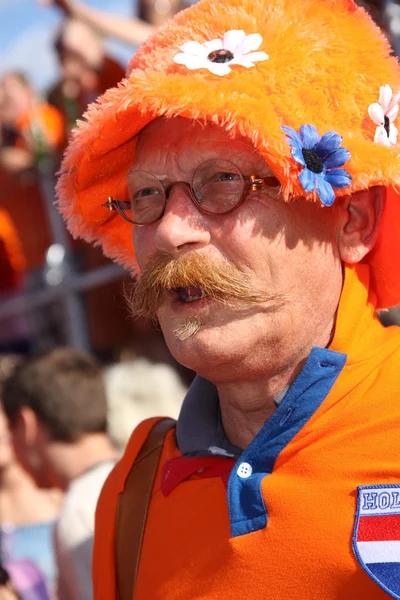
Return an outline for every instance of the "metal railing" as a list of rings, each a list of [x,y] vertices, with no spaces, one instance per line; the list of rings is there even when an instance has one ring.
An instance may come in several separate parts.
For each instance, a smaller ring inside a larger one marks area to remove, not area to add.
[[[47,257],[54,256],[57,260],[51,264],[44,264],[44,282],[42,286],[34,290],[27,289],[0,302],[0,328],[2,321],[21,315],[33,316],[36,310],[50,306],[56,302],[62,307],[66,344],[81,350],[91,350],[91,346],[82,296],[83,292],[106,284],[124,277],[126,273],[120,265],[109,264],[84,272],[77,272],[72,257],[69,238],[65,225],[55,205],[53,169],[47,162],[39,171],[39,180],[53,242],[47,252]]]

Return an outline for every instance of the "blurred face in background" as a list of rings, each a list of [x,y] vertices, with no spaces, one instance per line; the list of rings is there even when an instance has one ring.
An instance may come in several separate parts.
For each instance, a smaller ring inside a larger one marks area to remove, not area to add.
[[[34,95],[28,83],[20,75],[10,73],[4,77],[1,83],[2,91],[0,95],[1,109],[1,117],[4,124],[11,126],[16,126],[19,119],[22,115],[30,112],[34,103]]]
[[[77,53],[61,46],[58,51],[58,53],[63,83],[63,90],[66,96],[71,97],[78,97],[82,90],[91,90],[96,88],[97,82],[97,75],[87,64],[81,56]]]
[[[71,19],[66,21],[61,30],[55,43],[55,49],[57,53],[59,61],[62,79],[64,83],[64,92],[67,97],[77,97],[81,91],[88,92],[96,90],[98,83],[98,73],[102,66],[104,58],[103,48],[99,40],[92,30],[83,23]]]

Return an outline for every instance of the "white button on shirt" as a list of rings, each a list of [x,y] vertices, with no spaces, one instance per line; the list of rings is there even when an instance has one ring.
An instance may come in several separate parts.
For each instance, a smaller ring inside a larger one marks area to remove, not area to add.
[[[252,468],[250,464],[246,462],[242,462],[239,466],[237,470],[237,475],[241,478],[245,479],[251,476],[252,472]]]

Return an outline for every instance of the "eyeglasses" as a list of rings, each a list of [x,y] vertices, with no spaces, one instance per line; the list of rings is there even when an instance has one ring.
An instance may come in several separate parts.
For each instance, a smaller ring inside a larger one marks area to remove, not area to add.
[[[244,176],[236,165],[227,160],[207,160],[198,166],[193,175],[191,182],[181,181],[175,181],[166,186],[153,175],[144,171],[131,171],[117,191],[117,198],[109,197],[102,206],[111,211],[116,211],[127,221],[138,226],[149,225],[159,220],[164,214],[167,202],[175,185],[186,189],[191,201],[201,213],[209,215],[226,215],[237,209],[245,200],[249,191],[257,191],[263,187],[276,188],[280,185],[278,180],[273,176],[266,177]]]

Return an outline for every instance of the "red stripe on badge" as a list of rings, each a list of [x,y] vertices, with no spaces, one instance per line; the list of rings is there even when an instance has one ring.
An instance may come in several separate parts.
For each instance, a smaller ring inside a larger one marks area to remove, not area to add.
[[[360,516],[357,534],[357,541],[393,541],[400,540],[400,514],[391,514],[386,516]]]

